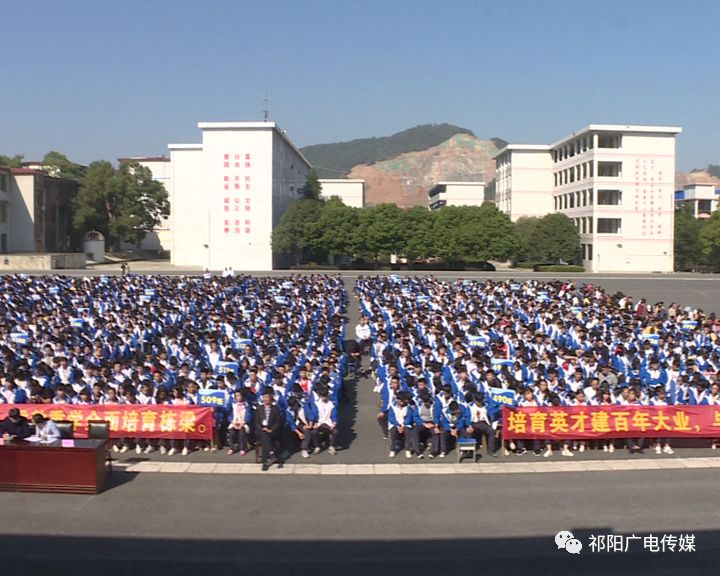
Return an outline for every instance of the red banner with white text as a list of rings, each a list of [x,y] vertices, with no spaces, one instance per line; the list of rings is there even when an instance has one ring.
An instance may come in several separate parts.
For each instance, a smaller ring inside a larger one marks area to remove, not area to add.
[[[22,415],[30,419],[33,414],[40,413],[54,421],[65,420],[74,422],[74,438],[87,438],[88,421],[97,420],[105,420],[109,422],[110,438],[139,438],[211,440],[213,431],[213,409],[208,407],[160,405],[102,405],[82,406],[70,404],[0,404],[0,419],[6,417],[10,408],[15,407],[19,409]]]
[[[634,405],[611,406],[537,407],[503,407],[503,439],[540,439],[563,440],[615,438],[720,437],[720,406],[697,405],[650,406]]]

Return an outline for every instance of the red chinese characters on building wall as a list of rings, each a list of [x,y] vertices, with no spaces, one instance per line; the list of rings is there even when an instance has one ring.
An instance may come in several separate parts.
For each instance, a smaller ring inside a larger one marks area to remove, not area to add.
[[[663,172],[656,169],[655,159],[642,159],[636,158],[634,169],[634,206],[635,212],[641,215],[641,237],[646,238],[658,238],[663,234],[662,219],[663,213],[662,182]]]
[[[230,235],[249,235],[252,231],[252,194],[253,190],[252,157],[250,153],[226,152],[223,157],[222,187],[223,185],[222,208],[224,215],[222,233]]]

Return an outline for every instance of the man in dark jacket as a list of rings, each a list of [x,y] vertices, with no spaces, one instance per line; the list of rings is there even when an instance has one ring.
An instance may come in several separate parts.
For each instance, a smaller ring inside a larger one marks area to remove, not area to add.
[[[28,420],[20,414],[19,408],[11,408],[8,413],[8,417],[0,421],[0,435],[6,440],[23,439],[29,437],[32,433]]]
[[[277,446],[277,452],[276,447],[280,440],[282,429],[284,423],[283,416],[278,408],[273,402],[273,389],[267,386],[262,393],[262,403],[255,412],[255,426],[256,434],[261,446],[262,470],[267,471],[269,467],[268,462],[268,456],[272,456],[277,463],[279,468],[283,468],[284,462],[281,455],[282,451],[281,447]]]

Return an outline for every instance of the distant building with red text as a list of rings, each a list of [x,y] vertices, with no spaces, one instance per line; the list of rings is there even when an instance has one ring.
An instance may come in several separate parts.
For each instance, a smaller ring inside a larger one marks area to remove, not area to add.
[[[592,124],[550,145],[508,145],[496,154],[496,197],[498,208],[508,214],[513,221],[526,216],[541,216],[553,212],[563,213],[573,220],[581,238],[581,253],[578,258],[587,270],[595,272],[672,272],[674,268],[675,146],[681,128],[668,126],[610,125]]]

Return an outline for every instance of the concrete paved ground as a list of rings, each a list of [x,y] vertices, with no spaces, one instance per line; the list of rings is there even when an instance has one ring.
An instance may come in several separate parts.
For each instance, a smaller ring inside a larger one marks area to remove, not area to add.
[[[716,507],[717,474],[715,470],[650,471],[471,476],[305,477],[114,473],[112,488],[97,496],[0,494],[0,506],[5,520],[0,527],[0,563],[5,574],[34,574],[42,571],[58,574],[420,574],[493,573],[504,574],[712,574],[719,567],[720,539]],[[646,536],[650,534],[695,534],[696,553],[653,553],[643,550],[641,543],[627,553],[591,553],[589,536],[615,534]],[[579,557],[557,549],[553,538],[559,530],[570,530],[585,546]]]

